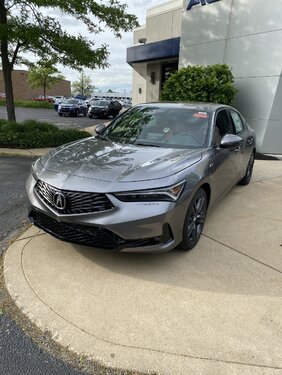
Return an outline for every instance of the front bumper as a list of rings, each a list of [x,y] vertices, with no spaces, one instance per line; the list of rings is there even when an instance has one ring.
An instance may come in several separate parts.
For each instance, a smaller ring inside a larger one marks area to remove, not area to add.
[[[31,222],[48,233],[64,241],[100,248],[116,251],[131,252],[165,252],[174,248],[182,239],[182,234],[183,224],[186,213],[186,205],[169,202],[142,202],[134,203],[122,202],[110,194],[106,194],[112,202],[115,208],[108,211],[75,215],[60,215],[52,210],[50,207],[39,198],[34,189],[36,181],[31,174],[27,182],[27,192],[30,203],[29,215]]]
[[[93,108],[95,109],[91,108],[93,109],[89,109],[88,114],[92,116],[102,116],[107,114],[108,110],[106,109],[99,109]]]
[[[64,108],[58,109],[58,113],[65,115],[70,115],[68,116],[75,114],[77,112],[77,108],[73,107],[68,107],[70,108]]]

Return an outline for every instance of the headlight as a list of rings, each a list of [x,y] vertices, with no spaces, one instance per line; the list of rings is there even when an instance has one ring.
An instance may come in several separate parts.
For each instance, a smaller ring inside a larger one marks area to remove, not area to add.
[[[58,110],[61,110],[61,105],[59,103]]]
[[[183,191],[186,182],[183,181],[175,185],[165,188],[147,190],[143,190],[128,192],[115,193],[114,196],[120,200],[124,202],[150,201],[169,201],[176,202],[180,196]]]

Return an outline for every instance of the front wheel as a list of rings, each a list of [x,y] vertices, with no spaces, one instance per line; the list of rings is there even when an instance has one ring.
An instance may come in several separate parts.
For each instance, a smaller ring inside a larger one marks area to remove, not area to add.
[[[185,250],[189,250],[195,247],[199,240],[203,229],[207,213],[208,202],[206,193],[204,189],[200,188],[195,194],[188,208],[184,223],[183,230],[183,239],[181,243],[177,247],[178,249]]]
[[[246,171],[245,175],[244,176],[238,183],[240,185],[248,185],[250,183],[252,176],[253,168],[254,164],[254,160],[255,156],[254,155],[254,151],[253,151],[250,157]]]

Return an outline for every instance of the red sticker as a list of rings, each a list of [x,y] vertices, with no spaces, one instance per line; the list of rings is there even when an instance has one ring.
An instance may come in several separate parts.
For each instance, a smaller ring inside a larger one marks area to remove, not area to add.
[[[193,116],[197,118],[206,119],[208,118],[208,114],[205,112],[198,112],[193,115]]]

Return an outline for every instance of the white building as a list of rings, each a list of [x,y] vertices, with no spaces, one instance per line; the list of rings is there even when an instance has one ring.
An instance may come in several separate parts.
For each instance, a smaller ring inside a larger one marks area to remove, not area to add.
[[[147,11],[146,25],[134,30],[134,46],[127,49],[127,61],[133,68],[133,104],[144,102],[158,101],[162,85],[170,72],[188,65],[207,65],[219,63],[227,63],[232,69],[236,85],[239,90],[233,105],[240,110],[248,122],[257,132],[258,151],[265,153],[275,153],[282,154],[282,78],[281,74],[282,62],[282,0],[172,0],[161,5],[152,8]]]

